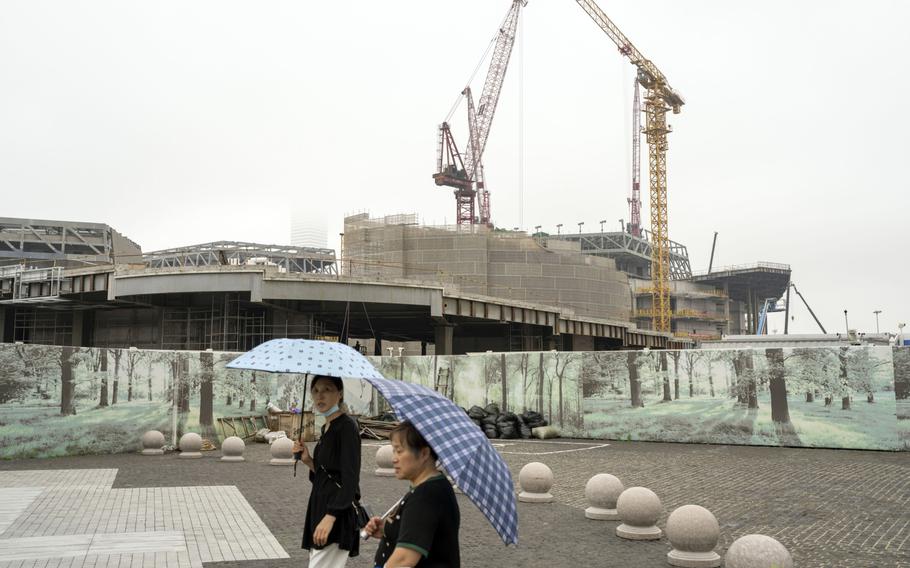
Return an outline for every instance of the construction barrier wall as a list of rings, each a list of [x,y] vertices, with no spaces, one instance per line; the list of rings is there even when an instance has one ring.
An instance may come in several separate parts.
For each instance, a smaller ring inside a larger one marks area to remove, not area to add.
[[[369,358],[385,377],[419,383],[441,391],[464,407],[496,403],[502,411],[538,410],[567,437],[597,439],[864,449],[908,451],[910,443],[910,347],[858,346],[837,348],[653,351],[481,353],[473,355]],[[303,376],[233,371],[224,368],[236,353],[59,347],[0,343],[0,459],[136,451],[142,432],[157,428],[171,440],[172,413],[176,410],[178,435],[191,430],[217,441],[222,435],[218,417],[263,415],[268,402],[286,409],[303,398]],[[384,403],[363,380],[345,380],[345,400],[354,414],[372,415],[384,409]]]

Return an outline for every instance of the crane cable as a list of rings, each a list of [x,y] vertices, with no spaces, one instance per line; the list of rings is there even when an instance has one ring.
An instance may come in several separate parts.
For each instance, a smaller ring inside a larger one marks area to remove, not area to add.
[[[480,69],[494,47],[504,27],[509,14],[507,13],[497,29],[497,31],[491,39],[486,49],[465,84],[465,88],[470,86]],[[449,122],[456,111],[461,102],[464,98],[464,88],[456,99],[445,119],[444,122]]]

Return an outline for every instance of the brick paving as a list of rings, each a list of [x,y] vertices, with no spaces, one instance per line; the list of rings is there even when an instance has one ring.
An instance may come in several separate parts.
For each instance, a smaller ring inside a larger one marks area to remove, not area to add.
[[[465,496],[459,496],[463,519],[461,541],[463,566],[667,566],[668,541],[632,542],[619,539],[612,533],[617,523],[585,520],[584,483],[597,472],[614,473],[628,486],[648,486],[660,496],[666,510],[658,525],[665,528],[666,516],[676,507],[691,503],[707,507],[718,517],[722,534],[717,550],[721,555],[735,538],[751,532],[771,535],[787,545],[799,567],[910,567],[910,454],[857,451],[568,440],[500,442],[496,444],[516,477],[523,464],[540,460],[551,467],[556,478],[553,504],[519,504],[520,546],[507,548]],[[203,488],[180,490],[180,505],[214,519],[235,539],[264,542],[274,537],[290,558],[219,562],[219,566],[297,567],[305,565],[306,553],[299,548],[301,528],[309,486],[304,477],[292,478],[290,468],[268,465],[268,446],[252,444],[247,447],[245,463],[221,463],[216,452],[205,453],[202,460],[181,460],[172,455],[149,457],[132,454],[0,462],[0,489],[14,470],[100,470],[90,475],[116,489],[136,490],[124,507],[126,512],[157,493],[146,488]],[[377,444],[364,441],[362,487],[367,500],[377,509],[385,509],[405,490],[405,482],[372,475]],[[369,567],[376,542],[369,540],[348,567]],[[6,522],[0,514],[0,540],[23,536],[16,528],[23,517]],[[252,508],[241,516],[228,504],[246,502]],[[202,522],[198,516],[188,515],[182,528],[189,529]],[[250,514],[261,520],[267,530],[263,532],[248,524]],[[237,487],[235,495],[212,487]],[[218,559],[213,554],[199,559],[205,563]],[[55,473],[42,472],[49,485]]]

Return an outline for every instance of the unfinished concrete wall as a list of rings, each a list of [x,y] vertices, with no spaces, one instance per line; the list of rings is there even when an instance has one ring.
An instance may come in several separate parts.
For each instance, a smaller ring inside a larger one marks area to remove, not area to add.
[[[563,249],[545,248],[524,233],[493,231],[479,227],[470,233],[438,228],[389,223],[383,220],[371,220],[359,215],[345,219],[344,274],[377,278],[396,278],[453,285],[463,292],[573,309],[579,315],[621,321],[629,321],[631,308],[628,279],[625,274],[617,270],[613,260],[582,255],[576,242]]]

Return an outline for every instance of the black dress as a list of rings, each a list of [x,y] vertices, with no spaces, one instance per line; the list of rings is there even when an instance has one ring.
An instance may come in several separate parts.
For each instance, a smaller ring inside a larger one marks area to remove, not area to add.
[[[341,549],[349,551],[349,557],[358,556],[360,540],[351,501],[360,498],[359,478],[361,463],[361,453],[359,431],[356,421],[345,413],[322,428],[322,435],[313,452],[315,472],[311,471],[308,477],[312,483],[305,520],[302,544],[303,549],[320,549],[313,542],[313,533],[327,512],[334,515],[336,519],[326,544],[338,544]]]

